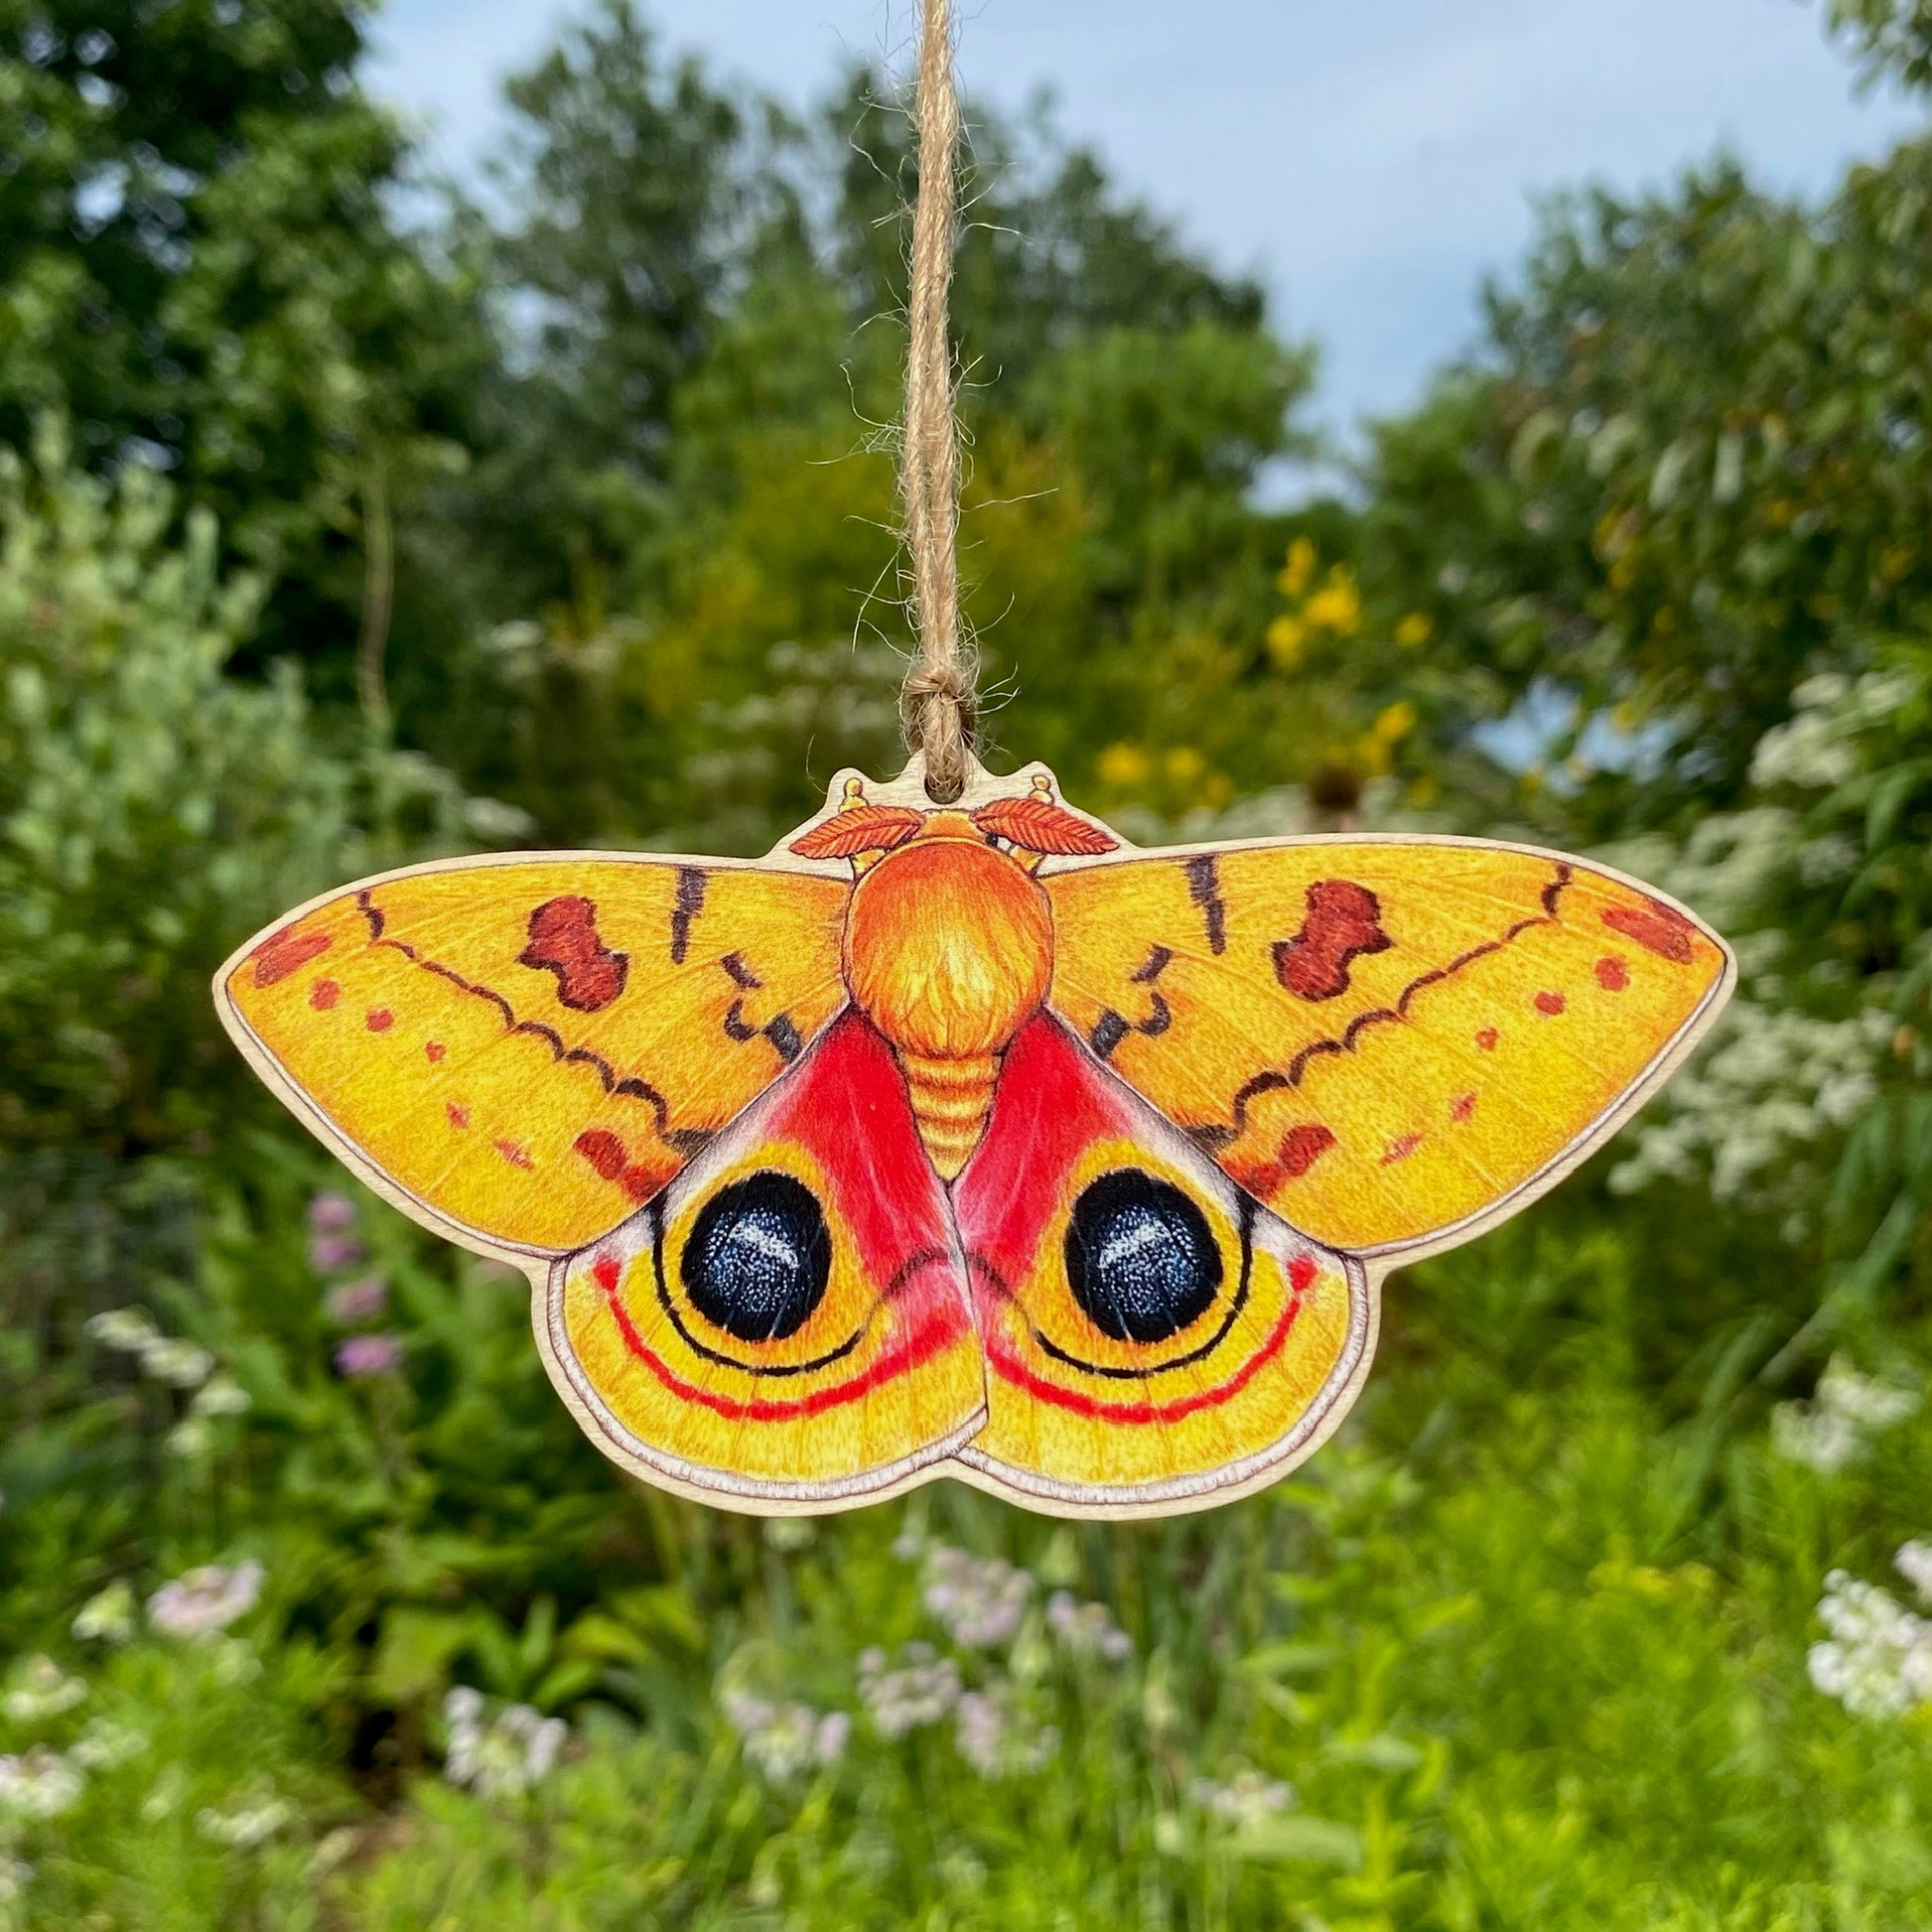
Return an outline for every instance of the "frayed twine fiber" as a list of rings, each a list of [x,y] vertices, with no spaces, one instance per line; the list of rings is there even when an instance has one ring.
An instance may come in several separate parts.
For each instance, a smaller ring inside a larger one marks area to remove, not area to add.
[[[950,0],[924,0],[916,89],[918,175],[910,268],[909,331],[900,483],[912,576],[910,610],[920,648],[902,686],[900,708],[908,747],[924,755],[926,791],[938,802],[951,802],[963,792],[972,764],[976,682],[971,647],[962,637],[956,544],[959,509],[959,435],[947,310],[954,244],[956,162],[960,125],[954,70]]]

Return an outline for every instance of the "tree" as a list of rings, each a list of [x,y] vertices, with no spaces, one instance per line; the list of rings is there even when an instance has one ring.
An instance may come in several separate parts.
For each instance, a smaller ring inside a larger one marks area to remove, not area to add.
[[[79,0],[57,9],[11,0],[0,19],[0,441],[23,443],[35,415],[51,409],[71,417],[80,453],[99,472],[147,464],[216,515],[232,555],[284,578],[261,633],[264,651],[297,648],[326,661],[345,694],[364,587],[362,524],[379,498],[389,515],[409,477],[462,437],[477,333],[466,325],[462,293],[395,225],[388,204],[406,159],[394,126],[358,90],[364,10],[359,0],[197,0],[159,8],[127,0]]]

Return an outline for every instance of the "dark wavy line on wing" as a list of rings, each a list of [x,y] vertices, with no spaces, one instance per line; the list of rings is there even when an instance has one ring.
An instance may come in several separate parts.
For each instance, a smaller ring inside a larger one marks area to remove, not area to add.
[[[1574,880],[1574,869],[1560,862],[1539,896],[1544,912],[1517,920],[1495,939],[1483,942],[1408,983],[1393,1007],[1375,1008],[1356,1016],[1340,1035],[1317,1040],[1298,1051],[1285,1070],[1269,1068],[1251,1078],[1234,1094],[1230,1126],[1205,1125],[1188,1130],[1191,1138],[1210,1153],[1231,1144],[1245,1131],[1249,1104],[1263,1093],[1301,1086],[1309,1063],[1317,1057],[1353,1051],[1361,1035],[1373,1027],[1405,1019],[1415,998],[1426,989],[1452,978],[1479,959],[1503,950],[1524,932],[1558,922],[1561,897]]]
[[[386,918],[367,888],[357,893],[357,903],[368,925],[372,944],[396,950],[417,966],[450,982],[465,992],[494,1006],[503,1017],[508,1035],[524,1035],[543,1039],[556,1062],[589,1066],[608,1095],[644,1102],[652,1110],[658,1139],[687,1160],[713,1138],[707,1129],[671,1129],[669,1105],[664,1096],[638,1075],[620,1075],[607,1059],[587,1047],[568,1045],[560,1034],[544,1023],[519,1018],[505,996],[425,955],[406,941],[386,936]]]

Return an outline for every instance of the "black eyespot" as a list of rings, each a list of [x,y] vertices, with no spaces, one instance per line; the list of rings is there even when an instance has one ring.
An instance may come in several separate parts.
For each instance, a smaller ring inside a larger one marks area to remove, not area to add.
[[[1140,1171],[1120,1170],[1104,1173],[1087,1186],[1074,1205],[1064,1244],[1065,1268],[1073,1296],[1094,1325],[1112,1338],[1146,1344],[1165,1340],[1194,1321],[1211,1304],[1223,1278],[1222,1261],[1204,1214],[1181,1189]]]
[[[680,1278],[693,1307],[709,1321],[743,1341],[759,1342],[789,1337],[805,1323],[824,1297],[830,1273],[831,1242],[823,1211],[809,1190],[791,1175],[764,1170],[721,1188],[700,1210],[680,1261]]]

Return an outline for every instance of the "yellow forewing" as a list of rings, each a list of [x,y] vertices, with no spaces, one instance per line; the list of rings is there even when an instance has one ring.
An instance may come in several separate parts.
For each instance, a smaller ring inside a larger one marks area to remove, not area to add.
[[[1427,1242],[1546,1185],[1608,1134],[1718,1013],[1733,975],[1725,942],[1677,906],[1618,877],[1559,855],[1452,840],[1311,840],[1131,859],[1067,869],[1044,880],[1054,914],[1056,955],[1050,1002],[1116,1073],[1195,1139],[1235,1181],[1318,1242],[1363,1253]]]
[[[456,1230],[537,1253],[567,1253],[603,1236],[649,1198],[801,1053],[844,1004],[838,933],[849,887],[837,880],[777,870],[610,858],[545,859],[423,869],[348,889],[254,941],[217,978],[218,1005],[241,1046],[288,1100],[382,1178]]]

